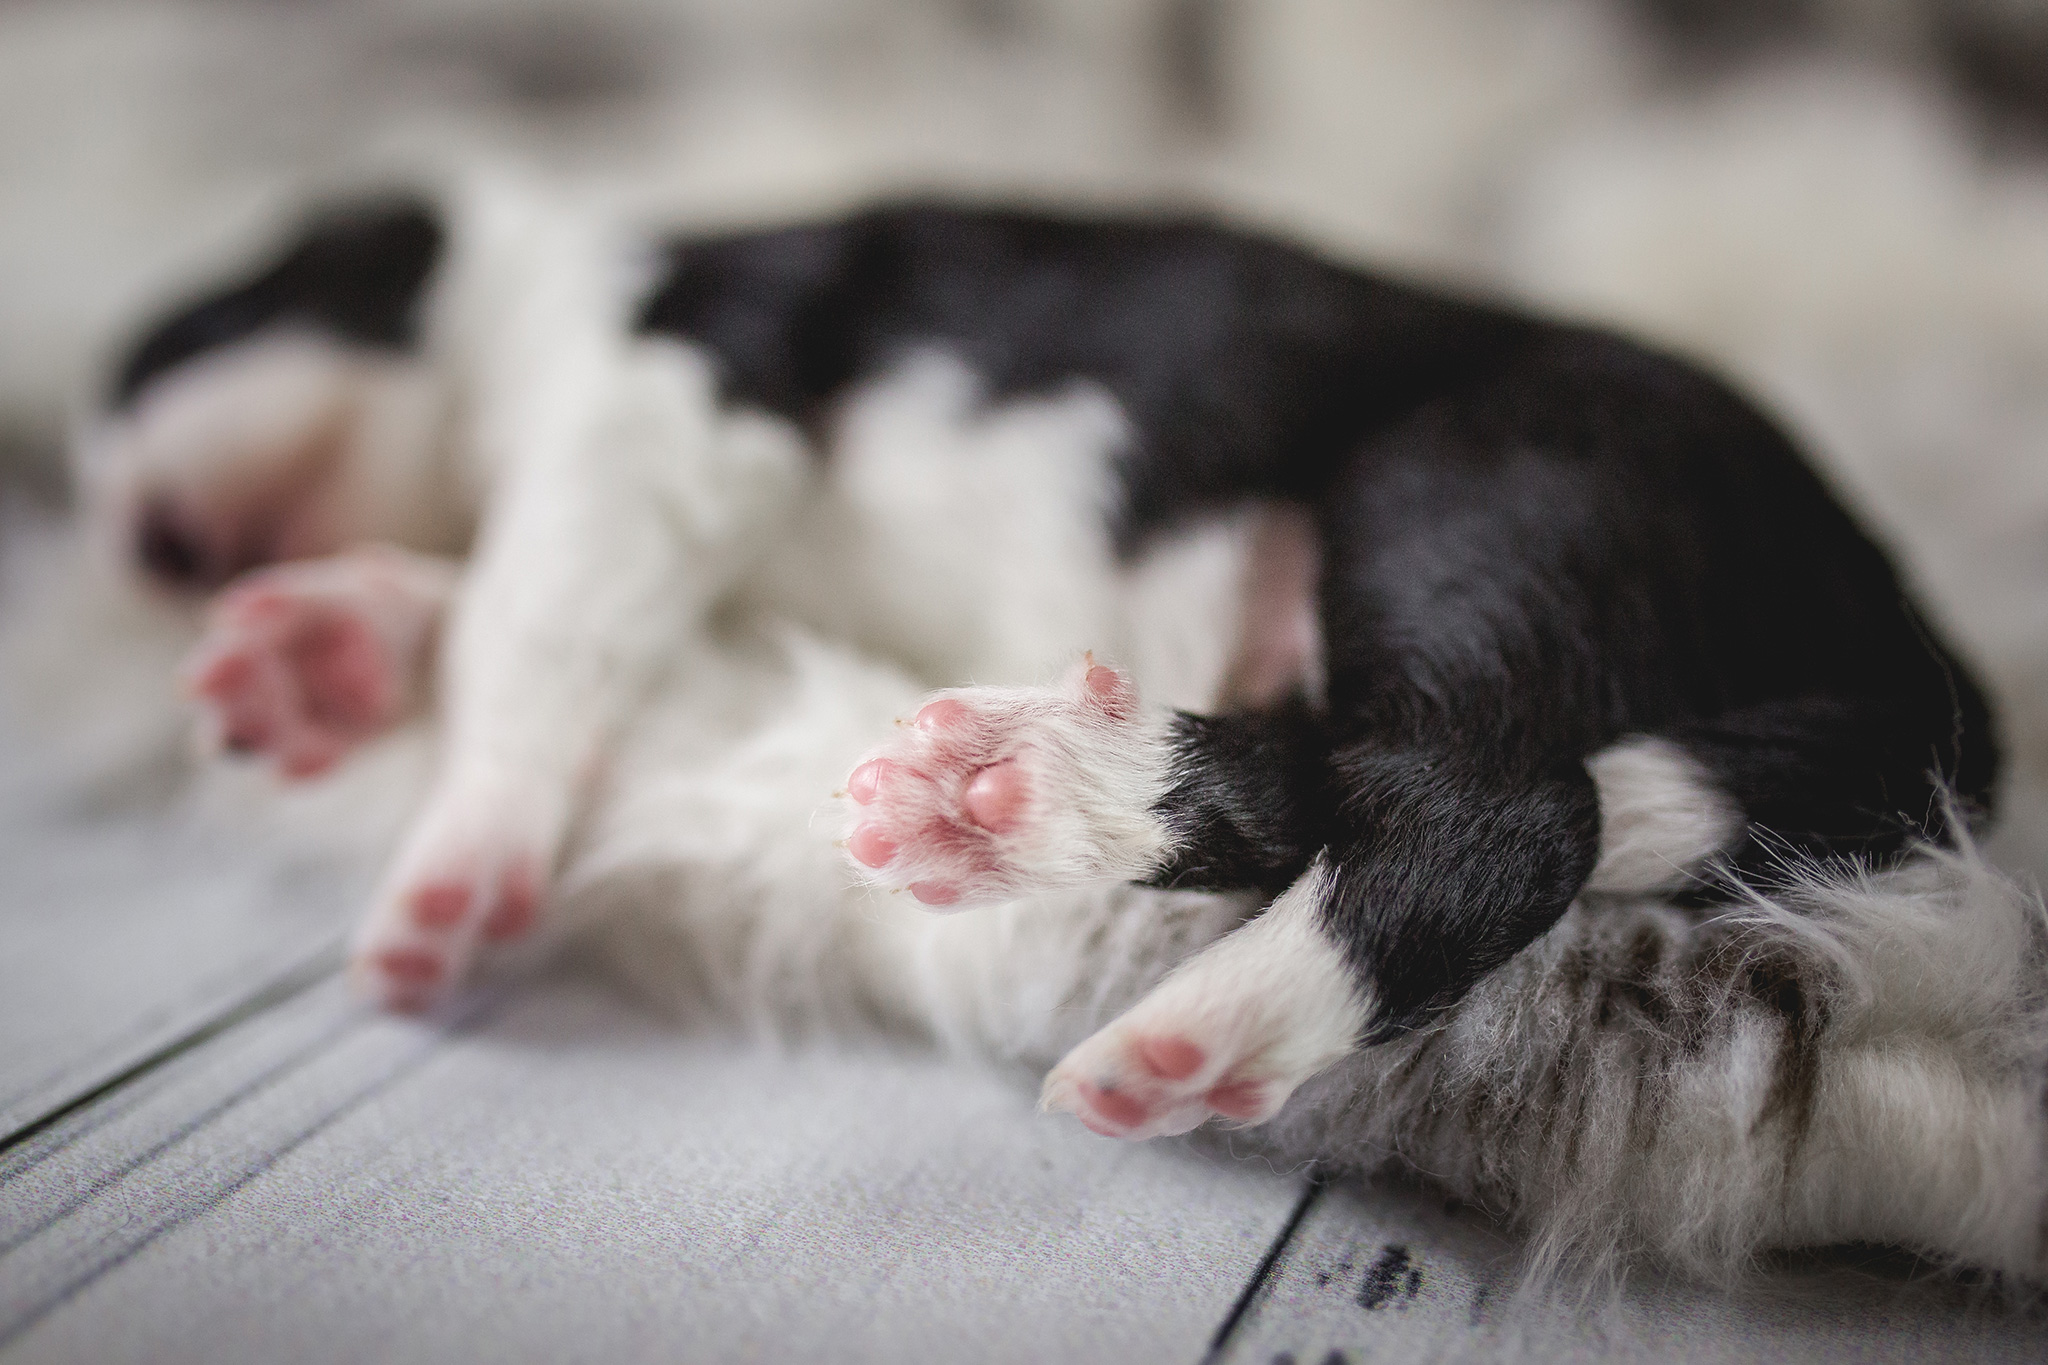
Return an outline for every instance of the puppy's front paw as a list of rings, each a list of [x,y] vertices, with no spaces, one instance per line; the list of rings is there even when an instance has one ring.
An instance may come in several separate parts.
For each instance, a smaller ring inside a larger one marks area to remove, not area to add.
[[[847,794],[857,809],[845,847],[864,878],[885,886],[906,888],[927,906],[944,907],[999,901],[1036,891],[1141,876],[1158,864],[1169,835],[1152,808],[1165,788],[1167,755],[1163,723],[1143,716],[1128,678],[1090,659],[1078,665],[1058,688],[961,688],[938,694],[889,742],[874,750],[848,778]]]
[[[481,945],[527,938],[539,929],[564,824],[553,804],[513,789],[443,793],[432,801],[410,835],[372,909],[358,932],[351,953],[350,974],[363,994],[389,1008],[416,1012],[432,1005],[461,983]]]
[[[209,612],[205,634],[183,667],[185,687],[203,709],[213,738],[227,750],[270,756],[287,779],[309,778],[329,769],[353,748],[395,724],[414,706],[424,685],[425,663],[453,578],[443,566],[399,551],[371,548],[324,560],[276,566],[247,575],[224,591]]]

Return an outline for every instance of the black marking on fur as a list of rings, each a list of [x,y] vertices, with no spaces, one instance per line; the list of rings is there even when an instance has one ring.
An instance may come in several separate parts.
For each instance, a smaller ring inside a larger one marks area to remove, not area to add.
[[[1994,144],[2010,144],[2018,151],[2037,152],[2048,139],[2048,13],[2024,0],[1915,0],[1885,5],[1841,5],[1822,0],[1630,0],[1630,7],[1656,39],[1675,74],[1716,76],[1738,63],[1776,60],[1833,49],[1894,65],[1921,67],[1925,75],[1946,81],[1960,101],[1973,110]]]
[[[1633,0],[1633,7],[1684,62],[1716,65],[1733,57],[1750,55],[1761,48],[1812,37],[1816,19],[1813,0]]]
[[[1155,809],[1175,835],[1170,859],[1148,884],[1179,889],[1256,889],[1274,895],[1298,879],[1321,844],[1320,814],[1328,804],[1322,719],[1298,696],[1270,710],[1205,717],[1182,713],[1175,717],[1169,788]]]
[[[1946,3],[1935,9],[1934,44],[1944,68],[1977,107],[1995,138],[2013,142],[2037,153],[2048,141],[2048,17],[2036,5],[1979,3]]]
[[[1125,555],[1136,553],[1150,536],[1199,512],[1258,496],[1312,501],[1367,433],[1476,369],[1530,333],[1525,319],[1341,268],[1281,243],[1231,231],[1197,218],[1103,218],[913,202],[880,207],[842,221],[675,243],[666,275],[642,307],[635,326],[703,343],[718,359],[725,391],[735,399],[815,425],[850,383],[880,374],[919,348],[944,345],[984,380],[990,402],[1091,382],[1113,394],[1141,436],[1120,464],[1123,496],[1112,532]]]
[[[1773,1060],[1771,1082],[1754,1124],[1756,1132],[1774,1124],[1781,1133],[1787,1167],[1799,1151],[1810,1128],[1819,1084],[1820,1037],[1825,1025],[1825,1011],[1803,978],[1812,967],[1787,953],[1764,953],[1751,956],[1735,986],[1779,1023],[1779,1037]]]
[[[397,198],[327,209],[311,216],[293,242],[276,260],[248,279],[175,308],[144,335],[118,367],[109,395],[110,410],[127,408],[151,382],[188,361],[268,331],[301,327],[360,347],[403,351],[417,342],[421,296],[443,249],[444,231],[434,210],[421,200]]]

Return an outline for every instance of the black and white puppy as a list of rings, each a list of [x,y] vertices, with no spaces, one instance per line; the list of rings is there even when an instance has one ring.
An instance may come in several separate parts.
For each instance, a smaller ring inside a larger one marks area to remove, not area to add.
[[[86,450],[96,504],[144,571],[172,589],[218,594],[187,679],[224,742],[309,777],[434,698],[442,722],[439,776],[356,940],[354,971],[380,1000],[418,1008],[458,981],[483,941],[528,936],[561,911],[560,880],[635,770],[639,717],[662,696],[701,720],[702,839],[676,832],[666,857],[720,868],[675,915],[720,954],[745,914],[829,917],[837,969],[889,1012],[941,1014],[929,973],[987,980],[997,936],[956,930],[937,969],[897,909],[845,876],[945,909],[997,904],[1071,928],[1071,960],[1102,952],[1105,887],[1132,923],[1199,890],[1225,910],[1160,919],[1124,1013],[1074,1046],[1046,1080],[1046,1102],[1116,1137],[1180,1133],[1213,1116],[1260,1124],[1340,1057],[1426,1031],[1579,903],[1614,894],[1707,902],[1841,856],[1880,865],[1988,798],[1998,758],[1985,703],[1886,562],[1766,417],[1699,369],[1616,336],[1386,279],[1211,222],[898,203],[834,220],[671,240],[627,272],[529,215],[401,200],[324,213],[272,264],[171,314],[132,347]],[[698,699],[750,693],[734,637],[763,628],[801,635],[810,664],[770,666],[773,715]],[[812,835],[815,805],[843,779],[844,827]],[[843,681],[812,693],[785,685],[790,667]]]

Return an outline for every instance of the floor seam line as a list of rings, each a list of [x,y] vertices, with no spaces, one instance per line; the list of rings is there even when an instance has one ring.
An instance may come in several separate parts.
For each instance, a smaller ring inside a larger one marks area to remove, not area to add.
[[[1219,1327],[1202,1359],[1202,1365],[1218,1365],[1237,1330],[1270,1283],[1288,1246],[1293,1242],[1310,1209],[1323,1193],[1326,1183],[1320,1175],[1312,1172],[1303,1193]]]

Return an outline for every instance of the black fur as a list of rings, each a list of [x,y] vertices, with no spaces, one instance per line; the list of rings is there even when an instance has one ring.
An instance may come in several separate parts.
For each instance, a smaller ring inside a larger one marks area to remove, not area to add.
[[[177,306],[143,336],[116,370],[107,402],[111,411],[126,408],[155,379],[199,355],[277,328],[303,328],[363,347],[401,351],[416,343],[421,296],[444,247],[444,232],[436,212],[422,200],[392,199],[331,209],[312,215],[286,252],[244,283]]]
[[[1302,252],[1193,220],[1122,221],[914,205],[875,210],[838,223],[676,244],[667,276],[640,312],[639,327],[698,340],[720,357],[728,396],[802,420],[814,419],[854,380],[877,373],[919,346],[944,342],[985,379],[991,402],[1088,379],[1113,393],[1144,438],[1122,466],[1123,502],[1114,531],[1127,553],[1164,526],[1253,495],[1316,499],[1363,436],[1529,331],[1521,320],[1329,265]]]
[[[1585,758],[1628,734],[1665,734],[1695,754],[1755,823],[1732,868],[1765,876],[1784,853],[1890,855],[1938,815],[1938,779],[1980,803],[1997,766],[1989,714],[1966,672],[1908,607],[1893,571],[1764,417],[1697,369],[1605,333],[1549,323],[1344,269],[1287,246],[1191,220],[1121,221],[912,205],[877,209],[840,222],[676,243],[638,326],[700,342],[718,358],[729,397],[812,422],[850,385],[919,346],[943,342],[985,377],[991,400],[1090,380],[1118,398],[1138,434],[1119,462],[1122,501],[1110,531],[1127,554],[1158,531],[1246,498],[1295,499],[1317,513],[1326,567],[1320,593],[1328,672],[1328,707],[1182,719],[1166,820],[1186,838],[1160,883],[1274,890],[1326,850],[1335,874],[1326,922],[1375,993],[1375,1036],[1421,1022],[1552,925],[1583,885],[1598,853],[1599,810]]]

